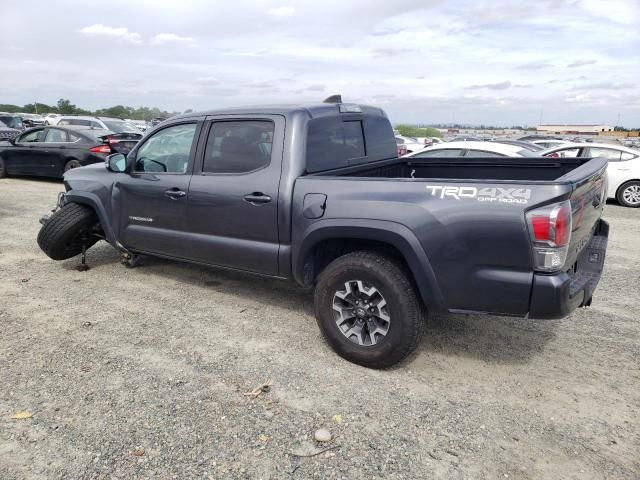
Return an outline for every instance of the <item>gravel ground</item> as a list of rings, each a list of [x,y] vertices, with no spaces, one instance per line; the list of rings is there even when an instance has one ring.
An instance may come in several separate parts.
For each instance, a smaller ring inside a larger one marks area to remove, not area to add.
[[[604,212],[612,227],[606,270],[591,308],[578,311],[565,320],[541,322],[474,316],[431,318],[418,353],[397,368],[385,371],[368,370],[342,360],[324,344],[313,318],[311,294],[286,283],[150,258],[134,270],[120,266],[117,253],[103,241],[89,251],[90,272],[75,271],[78,260],[52,262],[37,248],[38,217],[54,205],[60,182],[8,179],[0,182],[0,479],[31,478],[386,478],[390,479],[437,478],[638,478],[640,474],[640,381],[639,331],[640,211],[609,204]],[[333,433],[332,442],[318,445],[312,435],[321,426]],[[252,399],[242,394],[271,379],[271,390]],[[33,413],[31,418],[19,420],[9,418],[21,410]]]

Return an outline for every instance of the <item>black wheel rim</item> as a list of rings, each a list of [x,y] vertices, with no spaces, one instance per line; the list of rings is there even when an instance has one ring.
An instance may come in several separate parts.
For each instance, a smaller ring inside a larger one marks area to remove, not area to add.
[[[75,168],[77,168],[81,166],[79,162],[78,161],[72,160],[67,163],[65,168],[65,172]]]
[[[335,291],[332,301],[332,309],[336,325],[341,333],[351,342],[363,347],[371,347],[376,345],[386,337],[389,331],[391,320],[386,300],[378,288],[361,280],[351,280],[344,283],[343,288]]]

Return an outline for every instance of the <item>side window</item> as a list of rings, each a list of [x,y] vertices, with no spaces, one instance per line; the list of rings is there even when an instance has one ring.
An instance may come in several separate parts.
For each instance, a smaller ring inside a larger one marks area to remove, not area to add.
[[[90,122],[90,127],[93,128],[99,129],[103,129],[103,126],[97,122],[93,121]]]
[[[31,131],[24,134],[19,137],[18,143],[22,143],[41,142],[43,136],[44,130],[40,129],[39,130]]]
[[[507,156],[498,153],[486,151],[478,150],[467,150],[467,152],[465,156],[470,157],[502,157]]]
[[[68,138],[69,139],[68,141],[72,143],[76,143],[81,141],[82,139],[82,137],[73,132],[69,132],[71,131],[67,132]]]
[[[168,127],[157,132],[149,138],[141,145],[136,154],[136,159],[134,169],[135,172],[170,173],[175,173],[182,174],[186,173],[192,148],[196,127],[195,123],[181,124]]]
[[[413,156],[413,158],[450,157],[459,157],[462,153],[462,149],[435,149],[421,152]]]
[[[47,132],[45,137],[44,142],[55,143],[67,143],[67,137],[66,132],[61,130],[57,129],[50,128]]]
[[[567,149],[561,150],[556,152],[556,155],[560,157],[577,157],[579,153],[580,148],[569,148],[571,149]]]
[[[603,157],[610,161],[620,161],[621,159],[622,152],[617,150],[610,149],[604,148],[594,148],[590,147],[588,156],[595,157]]]
[[[213,123],[208,136],[204,157],[203,172],[210,173],[245,173],[257,170],[267,166],[270,162],[274,132],[274,124],[270,121],[248,121],[227,121]]]

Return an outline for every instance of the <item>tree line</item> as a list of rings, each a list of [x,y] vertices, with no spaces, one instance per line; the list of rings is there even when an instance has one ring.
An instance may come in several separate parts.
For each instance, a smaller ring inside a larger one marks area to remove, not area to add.
[[[55,113],[67,115],[91,115],[149,121],[153,118],[161,117],[166,118],[182,112],[170,112],[154,107],[147,107],[143,106],[136,108],[128,106],[118,105],[93,111],[78,107],[68,99],[59,99],[56,105],[49,105],[39,102],[27,104],[23,106],[8,104],[0,104],[0,111],[12,113],[36,113],[44,115],[51,113]],[[189,113],[190,109],[184,112]]]
[[[405,124],[399,124],[395,126],[395,127],[401,135],[409,137],[435,137],[442,138],[443,136],[441,132],[435,128],[429,127],[419,127],[411,125]]]

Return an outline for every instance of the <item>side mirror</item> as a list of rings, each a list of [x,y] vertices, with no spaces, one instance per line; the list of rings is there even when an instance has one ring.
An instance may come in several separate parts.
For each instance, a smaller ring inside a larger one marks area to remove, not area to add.
[[[121,173],[126,171],[127,165],[127,160],[125,155],[120,153],[116,153],[108,156],[105,161],[105,165],[108,170],[115,173]]]

